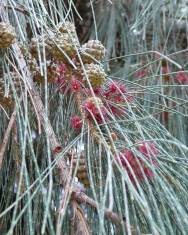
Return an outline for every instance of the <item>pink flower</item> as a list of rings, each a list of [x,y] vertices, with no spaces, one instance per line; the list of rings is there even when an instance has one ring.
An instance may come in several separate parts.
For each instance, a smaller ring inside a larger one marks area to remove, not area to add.
[[[74,115],[76,116],[71,117],[70,121],[71,127],[78,130],[82,128],[82,122],[80,118],[81,117]]]
[[[127,90],[124,84],[119,84],[119,89],[122,93],[126,93],[127,91]]]
[[[53,154],[55,155],[61,152],[62,150],[62,146],[58,145],[59,146],[55,146],[55,147],[52,151]]]
[[[154,177],[154,174],[152,170],[147,167],[144,167],[144,172],[147,178],[151,178],[150,179]]]
[[[134,177],[136,177],[140,182],[144,180],[144,177],[142,171],[144,171],[144,170],[141,163],[142,163],[141,159],[140,159],[133,154],[132,151],[125,149],[124,150],[124,151],[117,156],[116,159],[119,163],[121,165],[122,165],[127,172],[131,181],[135,186],[136,183]]]
[[[107,90],[103,92],[103,97],[107,98],[106,99],[107,107],[109,107],[109,111],[111,111],[114,115],[119,116],[123,114],[125,110],[125,107],[122,107],[119,105],[127,102],[131,102],[133,101],[133,97],[129,95],[128,96],[127,90],[125,86],[125,85],[120,82],[114,81],[116,82],[110,82],[108,85],[108,86]],[[114,103],[116,104],[111,104]],[[117,107],[116,105],[117,103]]]
[[[183,85],[188,84],[188,75],[183,71],[179,71],[181,72],[178,72],[175,78],[175,80],[179,82],[181,84],[185,84]]]
[[[92,113],[94,113],[95,109],[96,109],[96,105],[92,102],[90,101],[86,101],[84,104],[84,108],[88,111]]]
[[[135,176],[141,183],[145,178],[145,177],[150,179],[154,177],[154,173],[153,173],[152,169],[145,164],[144,160],[143,160],[139,157],[134,155],[134,154],[131,150],[125,149],[122,152],[116,156],[115,157],[116,161],[118,161],[120,165],[122,165],[127,172],[129,176],[129,177],[133,184],[136,184],[134,177]],[[139,150],[153,165],[157,166],[157,163],[155,159],[152,159],[151,161],[151,154],[153,154],[156,158],[158,154],[159,153],[154,144],[155,143],[143,143],[143,144],[139,146]]]
[[[145,70],[140,70],[136,72],[135,75],[137,78],[142,78],[146,76],[146,74]]]
[[[118,104],[119,103],[121,103],[125,101],[125,99],[122,95],[118,95],[114,97],[114,102]]]
[[[146,143],[148,142],[145,142],[140,145],[139,146],[139,151],[143,154],[149,158],[150,158],[151,155],[157,156],[159,153],[159,152],[154,143],[150,142]]]
[[[106,91],[102,94],[107,98],[110,97],[111,92],[110,91]]]
[[[127,95],[126,97],[126,101],[130,103],[132,103],[134,101],[134,97],[131,95]]]
[[[125,101],[125,100],[122,95],[121,93],[126,94],[127,92],[125,85],[119,82],[110,82],[108,85],[108,86],[107,90],[103,92],[103,96],[109,100],[111,100],[116,103],[121,103]]]
[[[144,142],[146,143],[142,143],[139,147],[139,151],[144,155],[145,155],[148,160],[150,160],[150,161],[153,165],[157,166],[157,162],[156,159],[159,153],[159,152],[154,143],[150,142],[148,143]]]
[[[119,82],[115,81],[116,82],[110,82],[108,85],[108,92],[113,93],[120,93],[121,90],[122,93],[126,93],[127,91],[125,85]]]
[[[103,93],[103,87],[97,87],[93,89],[93,91],[95,94],[95,96],[105,95]],[[92,89],[86,88],[84,86],[84,90],[83,90],[87,97],[94,95],[93,94],[91,90]]]
[[[108,84],[108,88],[109,92],[114,93],[117,91],[117,86],[115,82],[111,82]]]
[[[100,87],[98,87],[93,90],[96,96],[100,95],[102,92],[102,88]]]
[[[66,80],[65,80],[61,78],[62,79],[58,79],[56,83],[57,87],[58,85],[58,90],[62,93],[64,93],[65,92],[67,83]]]
[[[93,113],[94,116],[96,120],[99,124],[103,123],[103,117],[106,121],[107,119],[107,113],[105,108],[103,107],[100,108],[100,113],[98,109],[95,109]],[[101,114],[102,112],[102,116]]]
[[[100,124],[103,122],[103,118],[107,120],[107,111],[105,107],[100,105],[99,103],[99,107],[93,102],[89,100],[87,100],[83,105],[84,109],[89,112],[88,113],[87,117],[90,119],[91,119],[93,115],[94,116],[97,122]]]
[[[79,91],[81,88],[81,84],[78,80],[74,79],[71,81],[71,89],[75,91]]]
[[[121,107],[110,105],[109,106],[110,111],[114,114],[112,115],[118,116],[122,116],[126,110],[124,107]]]
[[[60,74],[60,75],[64,75],[66,71],[66,65],[64,64],[60,64],[58,68],[58,70]]]

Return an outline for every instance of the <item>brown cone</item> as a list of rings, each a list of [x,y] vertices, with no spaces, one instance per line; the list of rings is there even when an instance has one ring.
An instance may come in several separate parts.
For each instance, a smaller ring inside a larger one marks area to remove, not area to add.
[[[16,35],[14,27],[12,27],[9,23],[1,22],[0,23],[0,49],[4,49],[9,48],[14,41],[14,40],[16,37]]]

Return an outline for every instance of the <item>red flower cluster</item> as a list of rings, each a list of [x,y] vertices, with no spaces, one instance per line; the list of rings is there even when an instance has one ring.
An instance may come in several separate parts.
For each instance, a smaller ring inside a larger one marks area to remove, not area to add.
[[[57,86],[59,91],[62,93],[64,93],[66,89],[67,85],[67,84],[66,80],[59,78],[56,83]]]
[[[147,74],[148,73],[144,70],[140,70],[135,73],[136,78],[142,78],[146,76]]]
[[[98,87],[93,90],[97,98],[99,98],[102,100],[105,107],[105,110],[104,108],[102,109],[103,115],[107,116],[107,112],[111,113],[116,116],[120,116],[124,114],[126,110],[126,103],[129,102],[129,103],[133,101],[133,96],[129,95],[125,86],[125,85],[120,82],[109,82],[107,88],[102,87]],[[86,89],[86,94],[87,96],[91,96],[92,95],[90,90],[88,89]],[[89,104],[89,106],[92,106],[91,110],[95,109],[93,108],[93,104]],[[92,113],[96,113],[93,111],[92,111]]]
[[[83,82],[80,78],[78,78],[76,74],[69,73],[67,65],[61,63],[58,68],[59,73],[59,77],[56,83],[60,92],[65,93],[78,92],[82,92],[83,98],[88,97],[83,103],[83,107],[86,112],[87,119],[93,120],[93,116],[100,125],[103,121],[108,119],[108,114],[110,113],[117,116],[121,116],[126,110],[125,104],[128,102],[132,102],[133,97],[129,95],[125,86],[125,85],[120,82],[112,82],[108,83],[107,88],[103,86],[98,87],[93,89],[94,94],[95,93],[96,97],[94,97],[90,89],[84,87]],[[76,116],[71,118],[71,126],[76,129],[81,129],[81,122],[78,116]]]
[[[79,116],[75,115],[76,116],[71,117],[70,121],[72,129],[73,128],[79,130],[82,128],[82,121]]]
[[[75,91],[80,91],[80,90],[82,86],[81,87],[81,82],[79,80],[75,79],[72,80],[70,85],[72,90]]]
[[[58,71],[60,75],[60,77],[64,79],[65,74],[66,70],[66,65],[64,64],[60,64],[58,68]]]
[[[67,81],[65,79],[66,69],[66,65],[64,64],[60,64],[58,67],[58,71],[59,75],[57,80],[56,83],[57,86],[59,91],[62,93],[64,93],[66,89],[67,85]]]
[[[109,108],[109,112],[110,110],[114,115],[119,116],[120,116],[125,112],[126,108],[121,105],[127,102],[131,102],[133,101],[133,97],[128,94],[126,87],[122,83],[118,82],[110,82],[108,85],[107,89],[103,94],[103,95],[106,99],[107,104]]]
[[[73,75],[69,77],[68,76],[68,80],[66,77],[67,67],[65,64],[60,64],[58,68],[59,74],[59,78],[58,78],[56,83],[60,92],[63,93],[66,91],[70,92],[71,91],[80,91],[82,87],[82,82],[80,81]]]
[[[175,78],[175,80],[179,82],[179,83],[184,85],[188,84],[188,75],[183,71],[179,71],[181,72],[178,72]]]
[[[156,156],[160,153],[159,152],[154,143],[152,142],[146,143],[148,142],[143,142],[145,143],[141,143],[139,146],[139,151],[144,155],[150,160],[151,160],[152,153],[155,157]],[[155,159],[154,158],[152,161],[153,163],[157,161]]]
[[[105,107],[103,105],[100,99],[96,97],[93,97],[88,99],[84,102],[83,106],[84,108],[87,112],[87,118],[91,120],[93,115],[94,117],[99,124],[103,123],[103,119],[107,119],[107,111]],[[103,115],[103,118],[102,117]]]
[[[127,91],[123,83],[122,85],[120,82],[110,82],[108,85],[107,91],[103,94],[107,97],[108,97],[112,94],[116,97],[120,95],[122,93],[127,93]]]
[[[127,172],[133,184],[136,184],[134,179],[133,174],[140,182],[144,181],[145,178],[146,177],[150,179],[154,177],[154,173],[153,172],[145,163],[139,156],[135,156],[133,152],[131,150],[125,149],[114,158],[120,163],[118,164],[122,165]],[[154,143],[143,143],[139,145],[139,152],[143,154],[150,163],[156,166],[157,166],[157,162],[156,157],[158,156],[159,152],[156,148]]]

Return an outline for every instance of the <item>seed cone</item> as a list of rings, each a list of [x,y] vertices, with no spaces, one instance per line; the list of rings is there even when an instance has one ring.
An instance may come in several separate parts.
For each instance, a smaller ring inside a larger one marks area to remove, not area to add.
[[[38,65],[37,60],[33,57],[32,57],[27,60],[28,64],[28,65],[33,76],[33,78],[34,82],[41,83],[42,83],[43,80],[41,75],[40,72],[40,67]]]
[[[22,79],[20,79],[18,74],[14,72],[10,72],[10,74],[5,73],[3,77],[4,78],[0,78],[0,94],[2,94],[1,91],[3,91],[3,93],[6,88],[7,85],[8,87],[7,81],[5,84],[5,80],[8,80],[8,77],[11,77],[12,81],[13,81],[15,90],[18,92],[20,90],[22,81],[20,80]],[[9,95],[12,94],[12,88],[10,84],[9,83],[8,92]]]
[[[94,105],[99,107],[100,108],[104,106],[102,100],[100,98],[96,97],[90,97],[86,99],[84,103],[92,103]]]
[[[7,84],[7,81],[5,84],[5,80],[2,78],[0,78],[0,104],[5,108],[11,108],[14,104],[13,91],[12,86]],[[14,84],[14,88],[18,94],[19,95],[21,88],[21,81],[16,73],[12,72],[8,75],[9,74],[4,74],[4,78],[11,76],[12,79]]]
[[[55,63],[49,62],[48,62],[46,66],[47,72],[47,81],[48,83],[52,83],[56,81],[59,75],[57,68],[57,65]],[[45,80],[45,79],[44,75],[41,74],[39,66],[37,66],[33,72],[33,76],[34,82],[36,82],[40,84],[44,84]]]
[[[39,36],[35,38],[33,38],[32,37],[31,42],[29,46],[30,52],[33,57],[38,60],[39,56],[40,53],[41,57],[43,57],[43,52],[45,48],[45,56],[48,60],[50,57],[50,55],[47,49],[47,45],[46,43],[47,37],[46,35],[42,36]]]
[[[85,187],[89,187],[90,183],[89,182],[88,175],[86,167],[85,170],[84,170],[79,167],[78,166],[77,175],[77,176],[79,180]]]
[[[74,58],[76,54],[76,50],[75,45],[71,38],[68,34],[64,33],[65,34],[54,35],[48,38],[46,42],[47,44],[47,49],[51,55],[55,60],[60,61],[64,63],[68,62],[67,56],[71,59],[73,59]]]
[[[53,63],[50,63],[47,67],[47,78],[49,83],[52,83],[56,81],[59,75],[57,68],[57,65]]]
[[[102,67],[99,65],[91,63],[92,64],[86,64],[85,66],[85,70],[88,77],[93,88],[99,87],[100,86],[104,83],[106,79],[106,75]],[[83,72],[84,79],[86,82],[87,85],[87,80]]]
[[[88,178],[87,167],[85,158],[82,154],[79,159],[78,159],[77,155],[74,155],[72,160],[73,162],[73,171],[78,163],[77,173],[76,175],[79,180],[86,188],[90,186],[89,180]]]
[[[16,35],[14,27],[12,27],[9,23],[1,22],[0,23],[0,49],[4,49],[9,48],[14,41],[14,40],[16,37]]]
[[[105,48],[99,40],[90,40],[82,46],[81,51],[81,56],[84,63],[93,63],[95,60],[100,61],[104,59],[105,53]]]
[[[68,21],[63,22],[59,23],[57,27],[58,27],[58,30],[62,33],[69,33],[74,34],[76,31],[75,27],[73,23]]]
[[[0,105],[4,108],[11,108],[12,107],[14,103],[12,97],[7,96],[9,97],[0,96]]]
[[[75,26],[72,22],[66,21],[64,23],[60,22],[62,23],[59,23],[58,27],[58,31],[64,34],[68,34],[71,38],[71,39],[75,44],[76,47],[79,47],[80,45],[77,35],[76,31]]]

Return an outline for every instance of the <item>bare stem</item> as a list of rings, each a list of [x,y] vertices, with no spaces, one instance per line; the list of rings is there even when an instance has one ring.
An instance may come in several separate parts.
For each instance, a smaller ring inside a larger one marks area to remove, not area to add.
[[[12,114],[6,130],[4,134],[3,140],[0,146],[0,169],[1,171],[3,161],[4,155],[8,141],[10,134],[11,131],[13,127],[16,117],[16,110],[15,108]]]
[[[23,6],[12,6],[8,4],[7,4],[3,6],[5,7],[3,8],[13,9],[25,15],[29,16],[30,14],[28,10]]]

